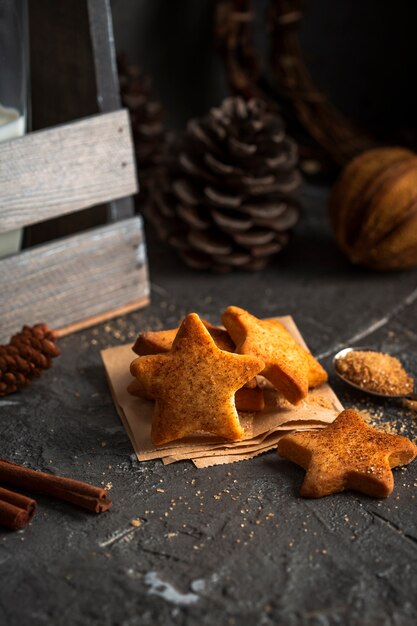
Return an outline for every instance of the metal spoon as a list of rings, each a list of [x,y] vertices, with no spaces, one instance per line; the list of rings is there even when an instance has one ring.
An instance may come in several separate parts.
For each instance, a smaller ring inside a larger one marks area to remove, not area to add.
[[[375,348],[359,347],[348,347],[339,351],[334,357],[332,362],[333,368],[336,374],[342,381],[351,386],[365,393],[384,398],[401,399],[417,400],[417,393],[405,394],[385,394],[361,387],[347,378],[339,371],[337,367],[337,363],[338,359],[343,358],[347,353],[357,351],[365,352],[366,351],[370,351],[375,352]]]

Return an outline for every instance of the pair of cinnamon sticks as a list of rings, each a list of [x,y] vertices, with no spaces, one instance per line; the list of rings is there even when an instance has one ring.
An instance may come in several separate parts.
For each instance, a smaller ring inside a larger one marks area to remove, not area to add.
[[[93,512],[98,513],[108,510],[112,504],[105,490],[99,487],[95,487],[83,482],[32,470],[20,465],[15,464],[0,458],[0,482],[15,486],[27,491],[54,497],[71,503],[75,505]],[[31,498],[0,487],[0,524],[14,530],[24,528],[31,521],[36,509],[36,501]]]

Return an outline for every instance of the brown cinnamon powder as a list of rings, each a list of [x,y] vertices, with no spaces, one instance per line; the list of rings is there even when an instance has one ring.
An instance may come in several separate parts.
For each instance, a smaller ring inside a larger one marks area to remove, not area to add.
[[[337,371],[345,378],[363,389],[386,395],[405,395],[413,392],[414,384],[413,378],[406,372],[398,359],[387,354],[373,351],[352,351],[337,359],[336,364]]]

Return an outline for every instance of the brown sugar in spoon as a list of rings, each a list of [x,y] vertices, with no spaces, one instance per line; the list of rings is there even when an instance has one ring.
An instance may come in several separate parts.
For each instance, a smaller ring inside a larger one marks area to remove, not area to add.
[[[348,347],[339,351],[333,358],[333,367],[337,376],[347,384],[366,393],[385,398],[417,400],[417,395],[415,391],[415,383],[413,377],[408,374],[398,359],[388,354],[366,347]]]

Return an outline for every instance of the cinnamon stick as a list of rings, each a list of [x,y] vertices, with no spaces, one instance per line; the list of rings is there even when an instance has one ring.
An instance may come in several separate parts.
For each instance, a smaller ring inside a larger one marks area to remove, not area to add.
[[[36,508],[36,504],[35,500],[20,494],[5,489],[0,487],[0,525],[15,530],[22,529],[26,527],[34,515]]]
[[[48,474],[38,471],[32,470],[20,465],[15,464],[0,458],[0,481],[9,484],[19,487],[26,490],[54,497],[66,501],[93,512],[99,513],[107,510],[111,507],[112,503],[108,497],[106,490],[88,484],[80,481],[58,476]]]

